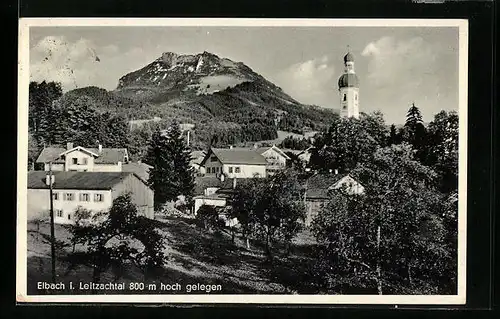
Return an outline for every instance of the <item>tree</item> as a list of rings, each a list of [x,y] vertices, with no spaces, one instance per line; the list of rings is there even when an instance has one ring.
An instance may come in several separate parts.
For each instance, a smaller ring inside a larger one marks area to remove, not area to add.
[[[271,260],[272,254],[272,246],[276,243],[283,243],[289,247],[293,238],[301,230],[301,220],[303,221],[305,217],[305,210],[302,199],[303,190],[298,181],[296,172],[285,170],[265,179],[255,179],[249,183],[236,189],[236,194],[233,203],[233,217],[236,217],[242,226],[243,234],[251,234],[259,238],[263,238],[267,255]]]
[[[349,171],[355,168],[358,163],[369,162],[377,148],[384,145],[387,138],[387,130],[383,119],[381,113],[376,113],[372,115],[363,115],[359,120],[354,118],[344,118],[335,120],[331,127],[325,132],[315,138],[314,145],[309,165],[314,169],[322,171],[327,171],[337,169],[341,172]]]
[[[458,128],[459,120],[457,112],[451,112],[441,111],[435,115],[434,119],[429,123],[428,130],[428,155],[426,159],[426,164],[434,168],[439,176],[439,183],[441,191],[448,194],[457,190],[458,186],[458,141],[459,135]]]
[[[403,140],[409,144],[415,149],[417,158],[423,163],[425,163],[426,158],[428,150],[426,140],[427,142],[427,132],[422,120],[422,116],[419,109],[418,109],[413,102],[407,113],[407,116],[403,132]]]
[[[56,82],[48,82],[44,81],[40,83],[36,82],[30,82],[29,89],[29,129],[32,133],[34,138],[37,142],[38,145],[42,145],[45,141],[45,140],[52,130],[53,124],[48,117],[53,103],[55,101],[62,96],[62,91],[61,84]]]
[[[142,269],[147,277],[150,272],[156,270],[164,264],[165,258],[163,250],[165,245],[163,237],[154,227],[149,219],[138,214],[137,208],[131,201],[129,193],[115,198],[109,212],[92,213],[81,208],[75,212],[75,225],[71,228],[73,245],[84,245],[87,250],[83,253],[72,253],[72,268],[77,263],[85,263],[93,266],[93,282],[99,282],[102,273],[111,268],[115,271],[117,279],[123,275],[125,263],[132,263]]]
[[[218,211],[215,207],[207,205],[202,205],[198,210],[196,214],[196,219],[203,228],[212,230],[219,231],[224,227],[224,221],[220,220]]]
[[[307,139],[303,138],[295,138],[292,136],[288,136],[281,142],[280,147],[287,149],[298,150],[303,150],[307,149],[310,145],[309,141]]]
[[[390,130],[387,145],[389,145],[400,144],[402,141],[401,133],[397,130],[395,125],[393,123],[390,127]]]
[[[165,133],[157,129],[153,134],[145,160],[145,162],[153,167],[150,172],[149,183],[155,193],[155,209],[159,209],[164,204],[168,201],[176,200],[178,196],[183,195],[189,200],[192,195],[194,187],[194,170],[190,164],[191,157],[190,150],[185,144],[178,124],[173,124]]]
[[[34,170],[35,163],[40,151],[39,150],[38,146],[35,139],[34,140],[33,134],[29,132],[28,135],[28,169],[30,170]]]
[[[439,293],[442,281],[437,279],[447,278],[448,283],[457,273],[448,273],[447,265],[450,257],[445,240],[446,232],[442,216],[444,209],[442,196],[433,186],[436,173],[417,161],[410,146],[406,144],[401,144],[379,149],[375,154],[373,161],[359,164],[352,174],[365,188],[365,194],[353,196],[344,191],[334,192],[329,202],[313,222],[313,230],[318,240],[325,248],[328,264],[338,272],[329,278],[334,280],[330,286],[335,289],[373,287],[378,294],[389,293]],[[342,278],[338,278],[338,273],[343,274]]]

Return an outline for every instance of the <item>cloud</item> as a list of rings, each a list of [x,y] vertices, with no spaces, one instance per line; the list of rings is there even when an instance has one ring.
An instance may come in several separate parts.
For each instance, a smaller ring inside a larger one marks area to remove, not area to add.
[[[424,41],[421,37],[417,37],[407,40],[398,41],[393,37],[383,37],[378,40],[367,44],[361,54],[369,59],[367,80],[373,85],[379,87],[391,87],[404,85],[410,88],[414,88],[437,81],[434,73],[436,66],[436,56],[435,47]]]
[[[442,55],[443,51],[439,44],[432,44],[419,37],[401,40],[386,36],[367,44],[361,54],[368,60],[366,75],[362,79],[364,87],[369,87],[373,94],[367,101],[377,100],[380,104],[376,106],[385,110],[393,109],[387,113],[392,113],[395,117],[404,118],[408,105],[414,101],[426,113],[432,114],[431,108],[439,106],[443,93],[448,90],[446,87],[449,80],[439,64],[444,62],[438,59]],[[376,107],[370,105],[367,107]]]
[[[303,62],[294,64],[280,72],[273,79],[285,92],[302,103],[329,106],[336,97],[334,87],[336,82],[335,78],[336,76],[334,67],[328,56],[323,56]]]
[[[109,89],[114,89],[120,77],[124,75],[123,70],[123,65],[134,67],[141,67],[151,62],[144,54],[142,48],[132,48],[122,54],[119,48],[113,44],[99,47],[92,41],[83,38],[79,40],[72,42],[67,41],[64,37],[47,36],[34,45],[30,51],[30,81],[55,81],[60,82],[65,91],[80,87],[91,86],[97,86]]]

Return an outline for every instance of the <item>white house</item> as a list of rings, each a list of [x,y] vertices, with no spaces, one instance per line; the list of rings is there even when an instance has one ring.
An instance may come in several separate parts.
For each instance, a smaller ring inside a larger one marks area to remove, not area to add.
[[[49,163],[52,162],[52,171],[68,171],[91,172],[122,172],[122,164],[129,162],[129,156],[126,148],[103,148],[100,144],[98,148],[86,148],[79,146],[74,147],[72,143],[67,143],[67,148],[48,147],[44,148],[35,162],[39,164],[44,164],[44,170],[49,171]]]
[[[265,157],[258,153],[255,149],[233,148],[226,149],[218,148],[211,148],[205,156],[200,165],[204,167],[206,176],[219,176],[223,174],[228,178],[243,178],[266,177],[266,170],[268,163]]]
[[[270,176],[281,170],[286,169],[287,161],[291,158],[283,152],[283,151],[274,145],[273,146],[256,148],[256,151],[264,157],[268,163],[266,168],[267,176]]]
[[[330,197],[330,191],[337,190],[346,187],[348,194],[355,195],[363,194],[365,189],[362,185],[348,174],[335,174],[315,174],[306,179],[304,185],[306,190],[304,198],[306,209],[306,218],[305,222],[306,226],[309,226],[314,217],[320,212],[324,204],[327,203]]]
[[[130,193],[132,202],[137,206],[139,212],[149,218],[154,218],[153,192],[142,179],[132,172],[79,172],[57,171],[52,173],[53,204],[55,223],[68,224],[74,223],[74,212],[80,207],[95,212],[108,210],[112,205],[114,199],[125,193]],[[49,174],[44,171],[29,171],[28,176],[28,193],[27,197],[28,211],[28,220],[48,216],[50,208],[50,193],[49,189],[50,181]]]

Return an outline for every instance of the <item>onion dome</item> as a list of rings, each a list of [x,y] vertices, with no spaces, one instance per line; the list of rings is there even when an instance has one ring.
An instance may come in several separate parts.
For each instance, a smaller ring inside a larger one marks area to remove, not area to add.
[[[353,56],[349,51],[344,57],[344,63],[350,62],[354,62],[354,58]]]
[[[340,88],[351,87],[358,87],[359,83],[359,81],[357,75],[353,73],[344,73],[339,79],[338,84],[340,90]]]

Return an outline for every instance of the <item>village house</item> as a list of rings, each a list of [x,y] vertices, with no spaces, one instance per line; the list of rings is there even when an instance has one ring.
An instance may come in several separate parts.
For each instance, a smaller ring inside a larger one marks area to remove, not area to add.
[[[98,148],[86,148],[79,146],[74,147],[73,143],[67,143],[67,148],[51,147],[47,147],[42,150],[35,163],[43,166],[45,171],[49,171],[50,162],[52,171],[58,171],[97,172],[122,172],[122,165],[129,162],[129,156],[126,148],[104,148],[100,144]]]
[[[266,177],[266,170],[268,163],[265,157],[260,154],[253,149],[237,148],[230,148],[226,149],[218,148],[211,148],[205,156],[200,165],[204,167],[206,176],[215,176],[217,177],[223,174],[228,178],[243,178]]]
[[[191,157],[190,166],[194,168],[196,174],[199,175],[204,175],[205,173],[205,169],[201,164],[207,152],[203,151],[192,151],[191,153]]]
[[[255,149],[257,153],[261,154],[265,158],[267,162],[266,171],[266,176],[271,176],[280,171],[281,170],[285,169],[287,165],[287,161],[291,158],[283,152],[283,151],[274,145],[269,147],[260,147]]]
[[[122,171],[125,172],[130,172],[135,174],[142,180],[146,183],[148,183],[149,177],[149,173],[153,167],[141,161],[136,161],[138,162],[130,162],[123,164],[122,165]]]
[[[328,202],[330,192],[343,187],[347,187],[347,192],[352,195],[360,194],[364,193],[364,187],[348,174],[340,174],[336,173],[322,174],[313,174],[304,181],[305,192],[304,199],[306,211],[306,216],[305,225],[309,226],[314,218],[321,210],[324,204]]]
[[[211,176],[196,177],[195,181],[193,213],[193,215],[196,215],[199,209],[204,205],[218,208],[220,212],[219,217],[220,219],[225,221],[226,226],[234,226],[238,223],[237,219],[227,216],[227,208],[231,208],[231,202],[233,194],[232,192],[236,187],[238,181],[242,181],[242,179],[226,179],[223,174],[219,178]]]
[[[130,193],[132,202],[136,205],[140,214],[152,219],[154,218],[153,197],[154,193],[141,178],[131,172],[87,172],[57,171],[52,173],[53,205],[55,223],[64,224],[74,224],[74,212],[80,207],[95,212],[108,210],[112,205],[114,199],[123,194]],[[50,176],[46,171],[29,171],[28,176],[28,194],[27,198],[28,208],[28,220],[47,217],[50,209],[50,194],[49,187],[51,183]]]
[[[228,202],[228,196],[219,194],[218,191],[221,189],[225,189],[235,187],[237,181],[235,178],[231,179],[226,179],[224,175],[218,177],[212,176],[200,176],[195,178],[195,187],[193,192],[194,198],[193,214],[197,214],[196,213],[202,205],[207,205],[217,207],[225,207]]]
[[[299,160],[305,165],[309,164],[312,152],[314,148],[313,145],[305,150],[302,151],[297,154]]]

